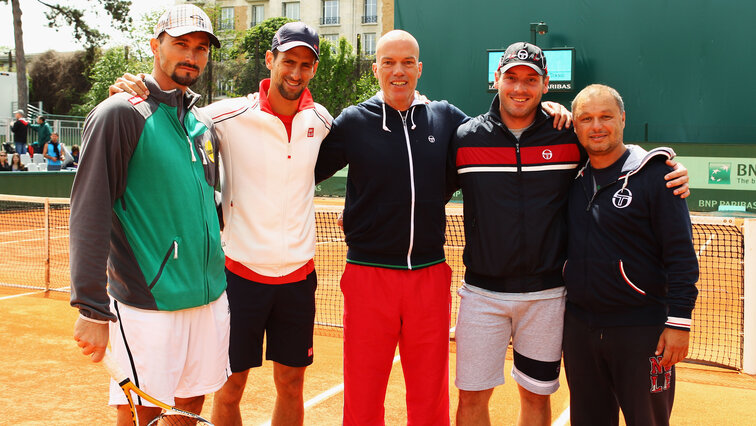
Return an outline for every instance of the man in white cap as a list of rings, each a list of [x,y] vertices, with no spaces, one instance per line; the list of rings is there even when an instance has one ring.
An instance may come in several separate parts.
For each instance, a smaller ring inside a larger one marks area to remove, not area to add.
[[[23,110],[18,109],[14,113],[15,119],[11,125],[11,130],[14,136],[15,149],[17,153],[22,154],[27,153],[27,131],[29,123],[25,120]]]
[[[136,385],[159,400],[199,414],[206,394],[220,389],[228,377],[229,314],[219,227],[213,195],[218,173],[214,155],[216,148],[211,121],[194,106],[200,97],[187,88],[197,80],[207,63],[211,45],[219,47],[209,17],[195,5],[179,5],[169,8],[158,21],[150,45],[155,58],[153,72],[144,80],[152,95],[148,100],[122,93],[103,101],[89,114],[84,127],[81,161],[72,190],[70,224],[71,304],[80,311],[73,335],[84,355],[91,355],[93,362],[102,360],[109,340],[113,359]],[[110,404],[118,407],[118,424],[131,424],[131,415],[124,393],[111,381]],[[136,399],[137,411],[142,421],[154,419],[161,410],[148,402]]]

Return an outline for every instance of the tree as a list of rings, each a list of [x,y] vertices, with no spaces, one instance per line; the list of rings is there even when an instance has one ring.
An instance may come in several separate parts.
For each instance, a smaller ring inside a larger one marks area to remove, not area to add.
[[[122,76],[126,72],[136,74],[141,72],[150,73],[153,65],[151,58],[146,58],[142,60],[137,59],[134,55],[126,55],[127,49],[122,46],[110,49],[103,54],[95,63],[92,67],[89,73],[88,78],[91,83],[91,87],[83,99],[84,103],[80,105],[75,105],[73,112],[77,115],[86,115],[98,104],[108,97],[108,88],[117,78]]]
[[[82,103],[82,99],[90,88],[91,84],[87,78],[88,69],[93,60],[91,51],[80,51],[69,53],[60,53],[53,51],[48,51],[35,58],[29,65],[30,97],[36,101],[43,101],[47,111],[54,114],[70,114],[73,105]]]
[[[52,28],[64,26],[73,26],[75,40],[83,41],[87,49],[91,50],[102,43],[108,36],[89,26],[84,19],[84,10],[62,4],[50,4],[43,1],[36,0],[49,9],[45,14],[49,21],[48,25]],[[25,109],[28,102],[27,94],[28,90],[26,76],[26,61],[23,42],[22,22],[21,18],[22,12],[20,7],[19,0],[0,0],[4,3],[11,2],[13,16],[17,74],[19,109]],[[131,23],[131,18],[128,14],[131,6],[131,0],[96,0],[109,15],[115,28],[122,31],[126,31]],[[92,7],[93,12],[99,15],[100,8]]]

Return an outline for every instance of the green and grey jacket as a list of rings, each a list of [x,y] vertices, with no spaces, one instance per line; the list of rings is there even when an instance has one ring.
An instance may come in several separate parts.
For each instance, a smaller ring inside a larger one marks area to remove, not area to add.
[[[151,94],[147,100],[121,93],[102,102],[89,114],[84,126],[81,157],[71,196],[70,233],[71,305],[78,308],[83,316],[98,320],[116,320],[110,310],[106,290],[118,302],[141,309],[173,311],[201,306],[217,299],[225,289],[224,258],[220,242],[220,232],[214,198],[214,187],[218,175],[215,138],[210,119],[202,115],[195,106],[199,96],[190,91],[185,94],[178,90],[162,91],[152,77],[148,76],[146,82]]]

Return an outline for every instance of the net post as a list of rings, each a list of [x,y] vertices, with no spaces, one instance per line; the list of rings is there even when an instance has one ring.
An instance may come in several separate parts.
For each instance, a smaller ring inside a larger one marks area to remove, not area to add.
[[[45,261],[45,266],[44,264],[45,272],[45,291],[49,293],[50,287],[50,199],[45,197],[44,202],[44,239]]]
[[[744,322],[743,327],[744,332],[743,341],[743,372],[752,375],[756,374],[756,219],[745,219],[744,224],[744,299],[743,303],[744,309],[743,318]]]

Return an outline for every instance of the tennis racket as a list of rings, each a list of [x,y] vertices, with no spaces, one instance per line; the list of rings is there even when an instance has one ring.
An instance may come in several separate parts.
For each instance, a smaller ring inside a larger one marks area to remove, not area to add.
[[[134,426],[139,426],[138,416],[134,402],[132,393],[137,395],[162,409],[162,413],[148,424],[148,426],[167,425],[203,425],[214,426],[211,422],[198,415],[171,406],[156,399],[138,388],[120,368],[114,360],[109,355],[107,350],[102,361],[104,366],[110,375],[119,385],[125,393],[132,414],[132,418]]]

